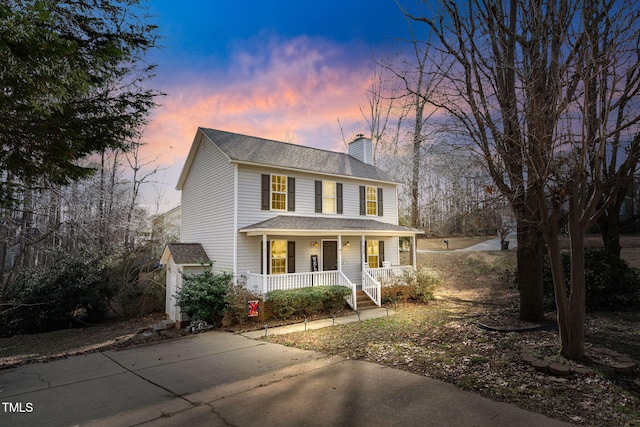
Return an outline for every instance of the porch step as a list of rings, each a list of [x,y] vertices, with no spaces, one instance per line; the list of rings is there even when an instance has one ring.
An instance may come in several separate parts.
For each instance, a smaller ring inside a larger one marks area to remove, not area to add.
[[[370,299],[368,295],[363,291],[361,290],[357,290],[356,293],[357,307],[359,311],[370,309],[377,308],[377,306],[374,301]]]

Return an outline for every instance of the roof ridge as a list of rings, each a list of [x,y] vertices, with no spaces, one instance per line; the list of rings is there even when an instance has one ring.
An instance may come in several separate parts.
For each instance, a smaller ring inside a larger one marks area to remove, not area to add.
[[[329,153],[348,156],[362,163],[366,164],[368,163],[363,162],[359,159],[344,152],[336,151],[318,147],[290,142],[283,141],[251,135],[243,134],[235,132],[211,128],[200,127],[200,129],[207,130],[235,135],[242,137],[247,137],[265,141],[277,143],[299,148],[316,150]],[[378,166],[367,164],[368,165],[377,167]]]

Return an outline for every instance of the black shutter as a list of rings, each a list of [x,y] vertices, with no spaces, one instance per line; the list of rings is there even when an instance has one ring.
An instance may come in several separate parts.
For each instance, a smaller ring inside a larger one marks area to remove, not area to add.
[[[342,183],[337,183],[336,186],[336,198],[337,210],[337,214],[343,214],[343,188]]]
[[[383,216],[383,190],[382,188],[378,188],[377,190],[378,202],[377,200],[378,212],[378,216]]]
[[[288,203],[288,211],[295,211],[295,178],[293,177],[288,177],[287,180]]]
[[[360,208],[360,215],[366,215],[366,187],[364,186],[360,186],[359,188]]]
[[[315,181],[315,212],[318,213],[322,213],[322,188],[323,186],[322,181]]]
[[[262,210],[270,210],[270,175],[266,174],[262,174],[262,189],[261,193],[262,197]]]
[[[381,267],[383,266],[384,256],[384,241],[380,240],[379,243],[379,267]]]
[[[295,241],[288,241],[287,244],[287,272],[290,273],[295,273]]]

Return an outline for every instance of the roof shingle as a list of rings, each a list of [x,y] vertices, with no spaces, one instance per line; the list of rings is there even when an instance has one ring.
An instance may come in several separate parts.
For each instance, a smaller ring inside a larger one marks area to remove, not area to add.
[[[375,166],[363,162],[347,154],[260,138],[207,128],[198,128],[221,149],[230,160],[238,162],[243,162],[318,172],[333,175],[352,176],[356,177],[389,182],[395,182],[386,173]]]

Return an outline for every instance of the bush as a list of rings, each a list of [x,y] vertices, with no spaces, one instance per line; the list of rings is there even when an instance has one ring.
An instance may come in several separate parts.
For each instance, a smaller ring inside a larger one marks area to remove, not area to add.
[[[75,255],[71,255],[63,251],[55,251],[50,254],[50,260],[47,264],[27,269],[20,273],[9,290],[7,297],[7,307],[2,320],[5,325],[4,331],[9,334],[46,332],[70,327],[89,322],[94,323],[105,319],[108,312],[108,301],[115,291],[108,285],[104,275],[105,268],[99,254],[85,252]]]
[[[228,305],[225,318],[232,324],[242,323],[247,321],[248,308],[247,303],[252,300],[258,300],[261,298],[254,294],[241,284],[236,283],[231,286],[226,298]]]
[[[351,290],[343,286],[320,286],[289,290],[280,290],[269,292],[266,297],[272,305],[274,315],[278,318],[287,318],[297,315],[311,315],[323,312],[329,312],[335,309],[342,308],[346,305],[344,298],[351,294]]]
[[[177,302],[183,312],[187,314],[192,320],[197,321],[201,320],[219,326],[229,306],[227,299],[229,293],[233,286],[233,275],[225,272],[215,274],[210,267],[201,274],[187,274],[183,275],[183,285],[176,296]]]
[[[640,275],[637,269],[629,267],[627,262],[603,249],[591,248],[585,251],[585,276],[586,308],[590,311],[613,311],[637,308],[640,304]],[[553,282],[549,257],[545,255],[544,273],[543,277],[546,303],[555,308],[555,303],[553,287]],[[570,254],[565,251],[562,255],[562,262],[563,270],[569,291],[570,281]]]

